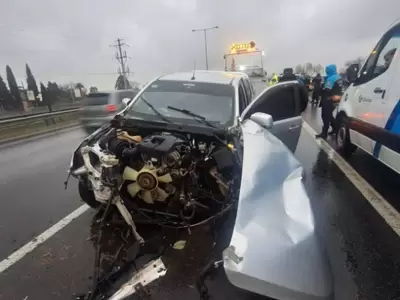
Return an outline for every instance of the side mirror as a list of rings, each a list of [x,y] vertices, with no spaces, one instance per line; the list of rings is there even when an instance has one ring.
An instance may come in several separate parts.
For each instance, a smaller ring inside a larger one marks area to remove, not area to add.
[[[356,82],[359,70],[359,65],[357,64],[351,64],[346,71],[347,78],[350,84]]]
[[[132,99],[130,98],[124,98],[123,100],[122,98],[122,102],[125,106],[129,106],[128,105]]]
[[[266,129],[271,129],[273,126],[273,119],[271,115],[265,113],[257,112],[250,116],[250,120],[251,120],[256,123],[262,127]]]

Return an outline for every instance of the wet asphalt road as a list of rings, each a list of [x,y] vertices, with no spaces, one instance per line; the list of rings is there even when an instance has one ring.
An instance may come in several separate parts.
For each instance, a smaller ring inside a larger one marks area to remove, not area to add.
[[[0,193],[1,197],[0,206],[0,239],[1,243],[0,250],[0,260],[4,259],[8,254],[17,249],[71,212],[81,204],[78,200],[77,193],[74,189],[63,191],[63,184],[65,180],[72,150],[85,135],[79,130],[69,130],[58,134],[5,146],[0,146]]]
[[[332,268],[335,281],[335,299],[383,299],[391,300],[400,299],[400,239],[388,226],[338,168],[318,147],[311,136],[303,130],[296,155],[305,168],[305,186],[311,199],[321,242],[325,245]],[[71,130],[64,133],[0,148],[0,242],[0,260],[68,214],[80,205],[75,182],[71,181],[70,188],[64,192],[63,183],[72,150],[85,135],[79,130]],[[93,238],[96,234],[96,226],[92,226],[93,212],[89,211],[70,224],[0,275],[0,300],[28,299],[71,299],[72,293],[85,291],[90,287],[94,255]],[[168,275],[152,286],[150,299],[199,299],[193,284],[197,272],[207,260],[211,250],[209,233],[207,229],[194,230],[190,237],[182,236],[189,241],[184,251],[170,250],[166,256],[166,263],[169,268]],[[360,151],[348,162],[393,205],[398,207],[395,197],[399,177]],[[262,299],[253,295],[242,293],[227,283],[223,273],[219,273],[216,277],[208,282],[210,291],[216,299]],[[316,131],[319,127],[317,112],[309,108],[304,118]],[[111,241],[117,240],[121,232],[108,233]],[[108,242],[107,247],[111,254],[116,250],[116,246]]]

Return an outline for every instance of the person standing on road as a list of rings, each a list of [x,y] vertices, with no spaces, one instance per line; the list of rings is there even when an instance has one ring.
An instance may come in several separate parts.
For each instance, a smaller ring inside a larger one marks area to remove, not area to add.
[[[269,87],[270,86],[274,85],[279,82],[279,78],[277,74],[274,73],[271,79],[268,83]]]
[[[320,100],[322,84],[322,78],[320,73],[318,73],[314,78],[312,81],[313,87],[312,99],[312,103],[318,105]]]
[[[328,134],[336,134],[336,128],[335,119],[333,115],[334,110],[341,97],[343,85],[341,76],[337,74],[337,70],[336,65],[332,64],[327,66],[325,70],[327,76],[323,88],[322,95],[322,99],[319,106],[321,107],[321,113],[323,124],[322,132],[315,137],[320,138],[326,139]],[[328,133],[329,127],[330,126],[332,127],[332,131]]]
[[[279,80],[279,82],[292,81],[296,81],[297,79],[296,75],[293,72],[293,68],[285,68],[283,72],[283,74]]]

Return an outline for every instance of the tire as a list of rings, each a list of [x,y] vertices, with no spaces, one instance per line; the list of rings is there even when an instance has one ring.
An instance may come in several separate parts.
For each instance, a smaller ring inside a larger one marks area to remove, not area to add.
[[[346,116],[341,116],[337,125],[338,127],[337,131],[336,138],[337,151],[345,157],[347,158],[351,157],[354,152],[356,151],[357,147],[351,143],[348,125],[348,121]]]
[[[96,201],[93,191],[89,190],[87,186],[84,182],[80,181],[79,180],[78,187],[79,194],[83,202],[84,202],[92,208],[96,209],[100,206],[100,202]]]

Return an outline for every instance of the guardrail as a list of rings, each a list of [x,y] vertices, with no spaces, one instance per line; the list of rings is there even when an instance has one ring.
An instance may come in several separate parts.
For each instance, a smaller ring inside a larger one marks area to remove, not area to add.
[[[36,116],[45,114],[50,113],[47,108],[47,110],[45,110],[37,112],[29,112],[14,114],[9,115],[5,114],[0,114],[0,121],[7,120],[9,120],[17,118],[23,118],[32,116]],[[60,112],[69,111],[75,109],[79,109],[82,107],[78,106],[72,106],[74,107],[70,107],[61,109],[55,109],[51,112]]]
[[[70,127],[79,125],[79,114],[82,108],[75,108],[66,110],[25,116],[17,117],[10,119],[0,120],[0,142],[2,143],[25,138],[59,130]]]
[[[4,119],[0,119],[0,125],[10,123],[23,121],[41,118],[56,116],[73,112],[76,112],[81,111],[81,108],[75,108],[73,109],[69,109],[52,112],[45,113],[41,113],[30,115],[14,117],[12,117]]]

